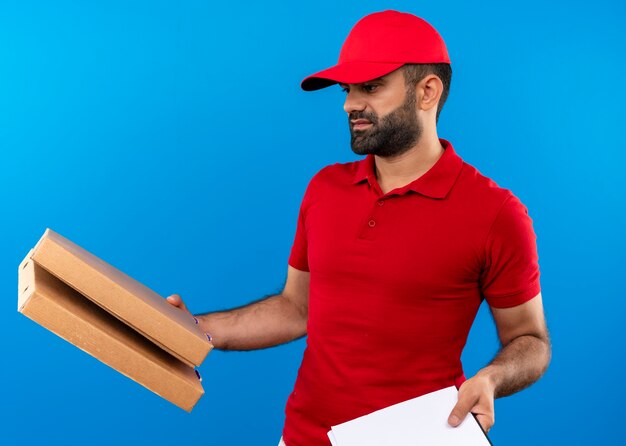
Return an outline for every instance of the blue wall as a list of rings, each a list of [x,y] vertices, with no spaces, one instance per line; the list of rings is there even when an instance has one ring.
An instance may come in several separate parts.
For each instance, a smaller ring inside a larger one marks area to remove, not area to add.
[[[496,423],[491,436],[496,445],[555,444],[616,444],[623,415],[625,356],[619,337],[623,330],[626,237],[623,112],[626,29],[626,7],[619,1],[528,1],[524,3],[379,1],[258,2],[72,1],[40,2],[23,0],[0,2],[0,203],[2,211],[0,255],[2,383],[0,443],[9,444],[135,444],[275,445],[281,433],[284,404],[294,382],[304,346],[303,341],[263,351],[244,353],[213,352],[201,368],[207,393],[191,414],[187,414],[36,325],[16,311],[17,264],[49,226],[163,294],[180,293],[194,312],[237,306],[282,289],[300,200],[309,178],[324,165],[357,159],[349,149],[347,126],[338,87],[307,94],[298,89],[302,78],[335,62],[341,44],[354,22],[369,12],[391,8],[412,12],[429,20],[446,39],[454,70],[451,94],[439,120],[439,135],[451,141],[462,158],[515,193],[528,207],[537,232],[544,302],[554,347],[553,363],[544,378],[530,389],[496,402]],[[472,374],[495,354],[497,343],[489,312],[482,308],[464,354],[466,372]]]

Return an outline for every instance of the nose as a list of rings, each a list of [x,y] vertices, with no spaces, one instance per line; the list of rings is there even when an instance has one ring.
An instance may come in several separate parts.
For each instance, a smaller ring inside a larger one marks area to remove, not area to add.
[[[345,112],[349,114],[353,112],[366,110],[365,109],[367,105],[363,97],[356,92],[354,88],[351,88],[346,95],[346,98],[343,107]]]

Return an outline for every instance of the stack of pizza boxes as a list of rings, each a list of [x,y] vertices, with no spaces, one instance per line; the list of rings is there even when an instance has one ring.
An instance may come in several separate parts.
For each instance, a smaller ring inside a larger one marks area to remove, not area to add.
[[[18,279],[18,311],[37,323],[174,404],[190,412],[204,393],[199,374],[194,368],[200,365],[212,348],[211,342],[192,317],[184,311],[171,305],[157,293],[52,230],[48,229],[19,266]]]

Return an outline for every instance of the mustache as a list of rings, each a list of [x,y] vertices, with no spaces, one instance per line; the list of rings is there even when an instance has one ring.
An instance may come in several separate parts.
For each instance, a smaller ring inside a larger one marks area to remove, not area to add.
[[[349,120],[365,119],[369,121],[373,124],[377,124],[378,120],[378,116],[374,113],[360,112],[353,112],[349,114]]]

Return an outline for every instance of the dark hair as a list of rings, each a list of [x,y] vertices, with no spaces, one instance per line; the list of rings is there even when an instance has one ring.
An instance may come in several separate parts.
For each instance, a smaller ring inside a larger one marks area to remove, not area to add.
[[[438,121],[441,110],[447,98],[449,93],[452,74],[452,70],[450,64],[445,63],[423,64],[416,64],[410,63],[403,66],[404,70],[405,82],[408,87],[412,87],[423,79],[428,75],[433,74],[440,78],[443,84],[443,90],[438,105],[436,116],[436,122]]]

